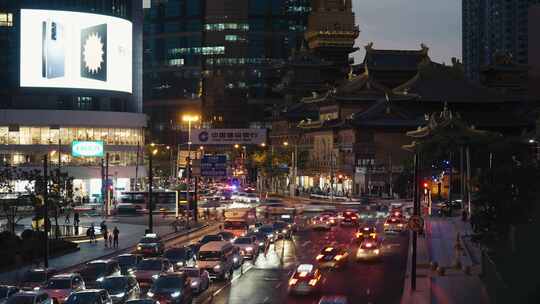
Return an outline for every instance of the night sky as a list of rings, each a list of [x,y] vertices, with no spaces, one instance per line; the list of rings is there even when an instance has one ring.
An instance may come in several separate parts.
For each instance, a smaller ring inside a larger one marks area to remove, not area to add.
[[[461,58],[461,0],[353,0],[353,9],[355,13],[356,23],[360,28],[360,35],[355,45],[361,49],[353,54],[357,63],[364,58],[364,46],[370,42],[374,43],[374,49],[420,49],[420,43],[424,43],[430,48],[429,54],[432,61],[450,63],[452,57]]]

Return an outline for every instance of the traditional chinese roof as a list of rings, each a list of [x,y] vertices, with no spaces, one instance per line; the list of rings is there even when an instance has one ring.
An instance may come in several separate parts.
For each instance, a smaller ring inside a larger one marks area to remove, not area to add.
[[[373,48],[373,43],[371,42],[365,47],[366,53],[363,63],[368,70],[388,70],[392,71],[401,70],[417,70],[420,64],[429,61],[428,52],[429,48],[422,44],[420,50],[378,50]]]
[[[387,100],[380,100],[365,111],[354,114],[351,123],[356,126],[370,126],[374,127],[378,126],[391,127],[415,127],[425,123],[423,115],[410,112]]]

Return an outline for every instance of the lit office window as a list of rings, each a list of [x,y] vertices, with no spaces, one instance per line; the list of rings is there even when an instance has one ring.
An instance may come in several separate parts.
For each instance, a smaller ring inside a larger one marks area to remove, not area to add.
[[[13,25],[13,17],[12,13],[8,13],[0,12],[0,27],[12,27]]]
[[[184,64],[184,59],[182,58],[179,59],[177,58],[173,59],[169,59],[168,61],[168,65],[171,66],[183,66]]]

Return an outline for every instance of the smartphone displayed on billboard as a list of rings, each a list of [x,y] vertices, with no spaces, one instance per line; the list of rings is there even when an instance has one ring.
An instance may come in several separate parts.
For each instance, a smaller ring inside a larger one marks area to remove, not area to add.
[[[48,18],[47,20],[42,22],[42,76],[47,79],[64,77],[65,71],[65,49],[64,28],[62,24]]]

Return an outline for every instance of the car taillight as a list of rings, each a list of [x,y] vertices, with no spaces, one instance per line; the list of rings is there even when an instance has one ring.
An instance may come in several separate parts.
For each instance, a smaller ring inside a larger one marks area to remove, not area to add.
[[[372,246],[372,244],[370,243],[366,243],[365,246],[367,248],[371,248]]]
[[[355,216],[353,216],[352,219],[357,219],[357,217]]]
[[[399,227],[403,227],[403,224],[399,223],[398,226]]]
[[[384,223],[384,226],[389,226],[389,224],[388,223]]]
[[[380,252],[380,250],[379,249],[376,249],[375,248],[374,253],[378,255]]]
[[[319,254],[318,256],[317,254],[316,260],[319,260],[323,258],[325,256],[321,254]]]
[[[298,279],[292,278],[291,280],[290,278],[289,285],[295,285],[298,281]]]
[[[344,257],[341,255],[337,255],[333,258],[337,261],[338,261]]]
[[[359,233],[356,233],[356,236],[357,238],[363,235],[361,232],[357,232]]]
[[[317,280],[316,279],[312,279],[309,281],[309,285],[314,286],[317,284]]]

